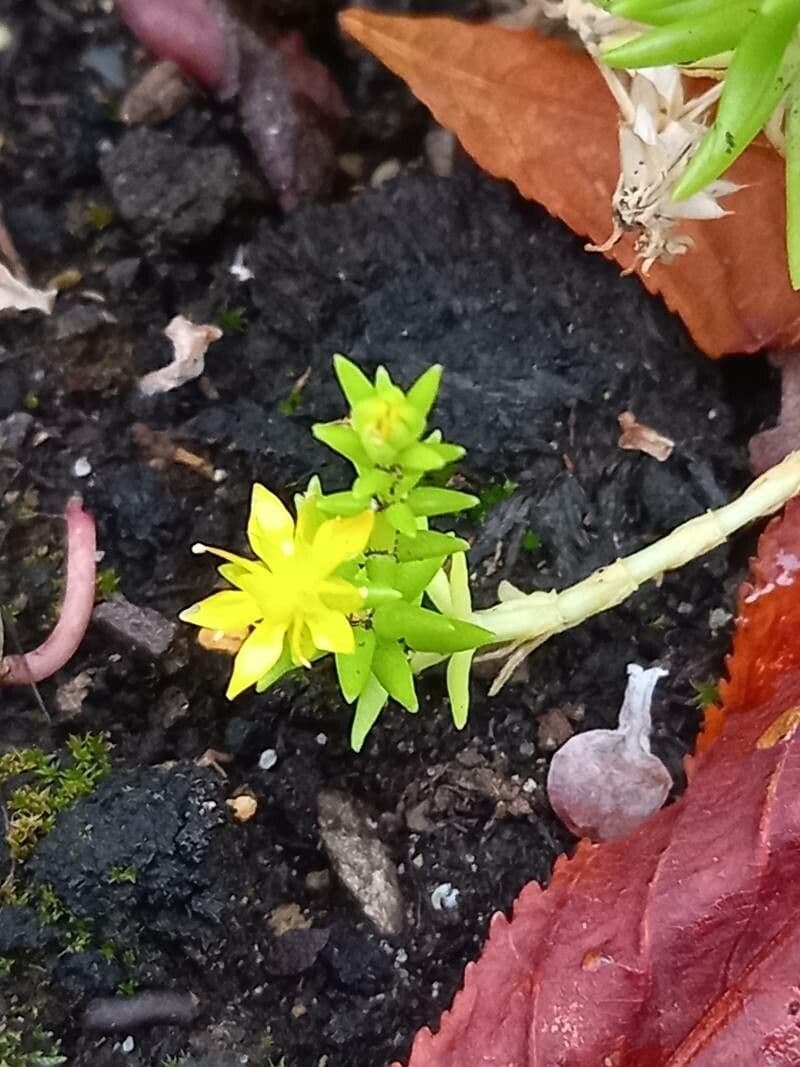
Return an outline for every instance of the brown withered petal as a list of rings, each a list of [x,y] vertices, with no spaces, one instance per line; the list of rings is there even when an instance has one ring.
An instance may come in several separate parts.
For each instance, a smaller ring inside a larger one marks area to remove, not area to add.
[[[659,462],[663,462],[668,459],[674,450],[675,442],[648,425],[639,422],[631,411],[625,410],[618,415],[618,422],[622,432],[618,440],[619,447],[625,450],[640,451],[654,458]]]

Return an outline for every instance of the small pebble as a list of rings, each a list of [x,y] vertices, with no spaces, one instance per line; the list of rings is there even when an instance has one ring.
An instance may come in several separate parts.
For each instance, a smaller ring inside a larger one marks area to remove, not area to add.
[[[72,472],[75,477],[85,478],[92,472],[92,467],[86,456],[81,456],[73,464]]]
[[[439,911],[456,907],[460,891],[449,882],[438,885],[431,894],[431,903],[434,910]]]
[[[260,769],[266,771],[271,769],[277,764],[278,760],[277,752],[273,749],[269,748],[264,750],[260,755],[258,763]]]
[[[129,1054],[133,1051],[135,1046],[135,1042],[133,1036],[128,1035],[122,1043],[121,1046],[121,1051],[125,1054]]]
[[[320,746],[325,746],[328,740],[327,735],[321,732],[322,733],[317,734],[315,739],[317,744]]]

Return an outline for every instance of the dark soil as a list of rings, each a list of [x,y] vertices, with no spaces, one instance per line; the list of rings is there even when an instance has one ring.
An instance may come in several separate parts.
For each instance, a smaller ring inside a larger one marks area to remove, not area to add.
[[[19,37],[0,62],[5,89],[0,184],[7,227],[36,283],[75,267],[83,280],[59,298],[52,317],[30,313],[0,322],[0,419],[17,415],[0,456],[2,567],[0,593],[23,647],[47,632],[58,600],[62,504],[77,490],[97,517],[104,569],[113,568],[125,598],[172,621],[180,609],[212,589],[213,568],[189,553],[194,540],[241,547],[250,486],[256,478],[288,497],[318,471],[330,490],[344,484],[346,469],[308,434],[311,423],[343,412],[329,360],[341,350],[371,369],[381,361],[405,384],[434,360],[447,368],[435,422],[469,450],[456,477],[486,500],[485,514],[465,519],[478,603],[489,604],[502,577],[526,588],[563,587],[741,490],[748,482],[746,440],[773,405],[772,386],[759,360],[706,361],[663,307],[555,222],[459,158],[451,179],[429,174],[421,147],[427,121],[402,88],[334,36],[332,8],[303,6],[285,15],[334,67],[352,110],[342,145],[370,171],[389,156],[401,159],[400,176],[378,188],[357,189],[341,173],[335,199],[280,218],[238,131],[234,112],[200,102],[159,128],[125,129],[112,117],[120,89],[88,68],[87,48],[107,45],[129,81],[138,63],[130,39],[101,3],[18,2],[0,8]],[[549,810],[542,788],[551,747],[574,729],[615,723],[630,661],[669,669],[655,699],[655,747],[677,779],[699,724],[691,682],[719,677],[729,638],[728,618],[754,536],[746,534],[610,613],[552,641],[529,660],[526,673],[491,701],[479,679],[468,728],[453,730],[440,675],[425,676],[418,717],[390,707],[357,757],[348,748],[349,717],[326,664],[265,694],[224,701],[228,657],[203,651],[183,626],[155,657],[140,640],[94,624],[74,661],[40,690],[46,718],[32,691],[2,692],[2,750],[24,744],[59,750],[68,733],[104,732],[112,745],[112,773],[94,793],[65,812],[16,876],[30,899],[0,910],[0,956],[14,961],[0,985],[0,1009],[22,1002],[60,1039],[70,1065],[284,1064],[288,1067],[381,1067],[406,1054],[415,1029],[435,1022],[482,943],[491,913],[508,908],[528,879],[544,880],[570,839]],[[400,935],[383,938],[331,873],[316,817],[322,789],[340,790],[363,803],[399,874],[406,923]],[[209,350],[205,378],[149,400],[136,393],[135,379],[169,360],[163,328],[175,313],[211,323],[241,309],[239,325]],[[81,1026],[87,1001],[120,990],[191,991],[198,999],[194,1022],[104,1033]],[[625,408],[678,443],[667,463],[618,449],[617,416]],[[176,463],[154,464],[132,429],[139,422],[210,462],[220,481]],[[251,822],[235,822],[225,801],[246,786],[259,803]],[[230,754],[226,777],[194,763],[209,747]],[[454,908],[435,909],[431,893],[447,882],[459,892]],[[49,923],[35,903],[45,884],[62,906]],[[241,244],[254,279],[241,283],[228,271]],[[84,699],[67,702],[62,686],[89,671]],[[276,908],[303,920],[280,934]],[[258,766],[266,748],[278,755],[269,771]]]

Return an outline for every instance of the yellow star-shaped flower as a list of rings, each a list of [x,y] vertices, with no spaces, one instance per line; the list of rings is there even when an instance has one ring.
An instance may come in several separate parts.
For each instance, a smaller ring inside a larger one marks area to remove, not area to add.
[[[194,552],[211,552],[228,561],[219,568],[220,574],[236,588],[219,592],[184,610],[180,615],[182,621],[223,633],[251,630],[236,656],[227,694],[230,700],[254,684],[274,667],[286,647],[294,664],[308,666],[315,652],[352,653],[356,645],[349,617],[363,608],[365,593],[335,572],[344,564],[362,554],[366,547],[375,521],[372,510],[347,518],[337,517],[324,521],[311,494],[297,506],[297,523],[279,499],[262,485],[254,484],[247,531],[249,543],[258,558],[253,560],[203,545],[194,545]]]

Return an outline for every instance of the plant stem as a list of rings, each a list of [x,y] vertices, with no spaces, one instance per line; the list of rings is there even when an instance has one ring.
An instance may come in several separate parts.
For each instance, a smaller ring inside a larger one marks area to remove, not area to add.
[[[755,480],[739,498],[715,511],[710,511],[687,522],[664,538],[624,559],[620,559],[564,591],[536,592],[507,599],[492,608],[472,613],[469,620],[494,632],[499,642],[542,642],[552,635],[578,625],[590,617],[620,604],[643,583],[661,576],[664,572],[678,568],[718,546],[739,529],[761,517],[774,513],[800,491],[800,451],[796,451]]]
[[[42,681],[56,672],[69,660],[77,649],[88,627],[94,603],[96,563],[95,558],[96,538],[94,521],[91,515],[84,511],[81,500],[75,496],[67,504],[65,511],[67,530],[67,571],[65,595],[60,615],[54,628],[42,644],[29,653],[6,656],[0,660],[0,685],[25,685]]]

